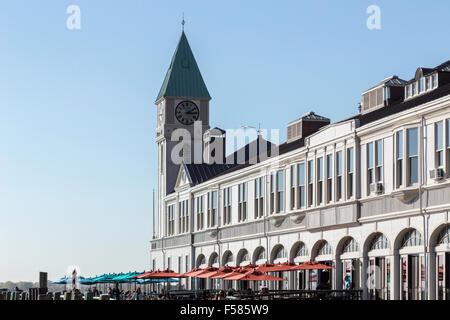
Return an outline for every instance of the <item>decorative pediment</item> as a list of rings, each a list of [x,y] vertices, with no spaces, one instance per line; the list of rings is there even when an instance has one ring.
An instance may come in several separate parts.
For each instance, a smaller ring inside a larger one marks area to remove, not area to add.
[[[181,165],[179,171],[176,182],[175,186],[175,190],[177,190],[189,187],[191,186],[191,180],[189,174],[184,165]]]

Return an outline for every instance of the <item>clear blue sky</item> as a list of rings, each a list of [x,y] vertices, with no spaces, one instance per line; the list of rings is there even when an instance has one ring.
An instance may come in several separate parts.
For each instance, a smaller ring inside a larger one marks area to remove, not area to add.
[[[185,12],[187,36],[211,95],[211,123],[222,128],[236,128],[244,124],[282,129],[281,139],[285,139],[285,125],[310,110],[336,121],[356,113],[361,92],[394,73],[409,80],[419,66],[433,67],[450,58],[449,23],[450,4],[448,0],[418,1],[355,0],[349,1],[230,1],[70,0],[37,1],[3,0],[0,7],[0,280],[37,280],[38,271],[48,271],[50,280],[63,276],[68,265],[78,265],[85,276],[104,273],[149,269],[149,242],[152,231],[152,189],[156,187],[155,100],[181,32],[181,14]],[[66,9],[71,3],[81,7],[81,30],[66,29]],[[368,30],[366,8],[374,3],[381,8],[381,30]]]

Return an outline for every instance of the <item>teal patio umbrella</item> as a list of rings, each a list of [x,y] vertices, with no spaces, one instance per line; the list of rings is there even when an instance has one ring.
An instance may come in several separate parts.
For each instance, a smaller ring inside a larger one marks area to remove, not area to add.
[[[70,281],[73,281],[67,277],[62,277],[61,279],[51,282],[54,284],[66,284]]]

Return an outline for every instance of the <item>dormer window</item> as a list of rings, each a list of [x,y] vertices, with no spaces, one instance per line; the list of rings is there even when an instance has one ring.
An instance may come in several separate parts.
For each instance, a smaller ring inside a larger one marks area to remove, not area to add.
[[[420,93],[424,92],[425,88],[425,78],[422,77],[419,81],[419,93]]]
[[[412,87],[413,86],[409,85],[407,86],[406,87],[406,98],[410,98],[412,95]]]
[[[437,73],[436,73],[432,75],[432,87],[433,89],[437,87],[438,85],[438,77]]]
[[[383,90],[384,99],[385,101],[389,99],[390,99],[390,87],[384,87]]]
[[[425,88],[427,90],[431,89],[431,77],[427,77],[426,79]]]
[[[420,76],[420,78],[416,78],[417,80],[405,86],[405,99],[408,99],[413,97],[419,94],[422,94],[427,92],[430,90],[437,88],[438,84],[438,75],[439,74],[435,73],[433,75],[422,77],[424,76]]]
[[[360,113],[370,112],[376,109],[387,106],[397,101],[403,100],[405,96],[404,87],[407,82],[395,75],[393,75],[383,80],[377,85],[363,92],[362,97],[362,102],[360,105]]]

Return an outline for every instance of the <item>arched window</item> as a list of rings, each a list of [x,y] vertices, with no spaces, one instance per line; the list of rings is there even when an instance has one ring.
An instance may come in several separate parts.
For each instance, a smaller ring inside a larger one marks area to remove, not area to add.
[[[443,244],[449,244],[450,242],[450,226],[448,226],[439,234],[438,241],[438,245]]]
[[[197,267],[201,266],[202,265],[206,264],[206,259],[204,255],[202,253],[199,257],[198,255],[197,262]]]
[[[372,241],[370,246],[370,250],[374,250],[387,249],[390,247],[387,238],[384,236],[385,235],[380,233],[376,235]]]
[[[225,265],[229,264],[233,262],[233,254],[230,252],[228,252],[225,257],[224,260],[223,264]]]
[[[332,254],[332,250],[331,247],[327,241],[322,241],[319,246],[318,253],[318,255],[327,255]]]
[[[415,229],[410,229],[405,235],[402,240],[402,249],[403,247],[418,246],[423,245],[423,241],[420,232]]]
[[[308,251],[305,244],[304,243],[300,243],[297,248],[296,251],[295,257],[301,257],[308,256]]]
[[[265,249],[261,247],[262,248],[259,248],[255,256],[255,261],[262,260],[266,259],[266,254]]]
[[[245,262],[249,262],[250,260],[250,258],[247,250],[245,249],[243,249],[239,251],[237,257],[238,263],[241,264]]]
[[[274,260],[282,258],[286,258],[287,256],[286,251],[283,246],[279,246],[276,250],[275,254],[274,255]]]
[[[343,253],[355,252],[359,251],[359,246],[355,239],[353,238],[349,238],[344,242],[343,249]]]
[[[209,265],[212,266],[217,265],[219,260],[218,254],[215,252],[210,256],[209,261]]]

